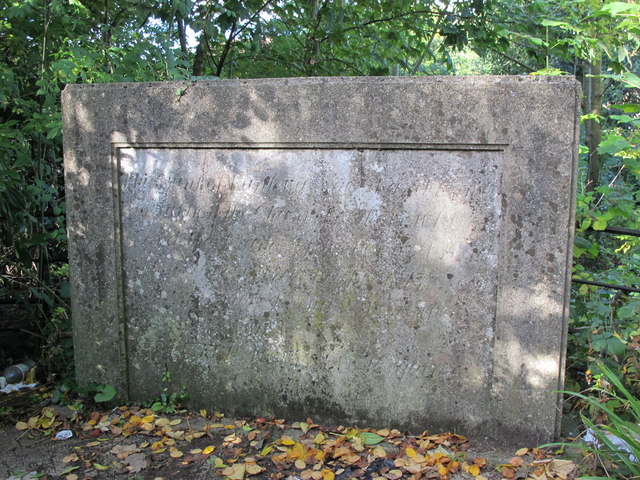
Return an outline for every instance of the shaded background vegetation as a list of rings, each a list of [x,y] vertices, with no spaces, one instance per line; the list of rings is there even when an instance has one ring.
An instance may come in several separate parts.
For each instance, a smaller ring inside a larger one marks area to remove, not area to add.
[[[640,6],[636,3],[594,0],[334,0],[0,0],[0,237],[0,366],[31,356],[38,360],[42,380],[55,381],[74,372],[67,280],[64,185],[62,180],[60,93],[66,83],[81,83],[336,75],[574,74],[582,83],[584,93],[574,277],[585,281],[626,286],[630,291],[574,282],[569,344],[568,388],[580,392],[598,379],[597,361],[604,361],[637,397],[640,390],[640,297],[640,251],[638,237],[610,227],[640,228],[639,91]],[[605,396],[600,400],[624,411],[625,405]],[[567,406],[578,409],[587,403]]]

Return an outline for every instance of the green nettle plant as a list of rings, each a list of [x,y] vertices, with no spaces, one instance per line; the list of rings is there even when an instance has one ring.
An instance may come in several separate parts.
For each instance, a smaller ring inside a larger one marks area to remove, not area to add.
[[[579,478],[590,480],[612,478],[628,480],[640,478],[640,402],[622,383],[613,371],[601,363],[598,367],[601,373],[596,376],[596,383],[585,394],[564,392],[578,398],[588,406],[591,414],[596,413],[601,422],[595,423],[590,415],[581,414],[582,420],[587,428],[578,443],[558,443],[552,445],[565,447],[569,446],[576,447],[598,459],[598,468],[602,470],[604,476],[584,476]]]

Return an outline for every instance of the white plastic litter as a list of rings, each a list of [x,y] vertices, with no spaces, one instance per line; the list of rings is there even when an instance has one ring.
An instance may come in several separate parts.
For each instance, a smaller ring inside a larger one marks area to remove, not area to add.
[[[66,440],[72,437],[73,435],[72,431],[70,430],[62,430],[55,435],[55,439],[58,440]]]
[[[605,433],[606,436],[611,443],[618,449],[625,452],[629,453],[629,461],[636,462],[637,460],[635,456],[631,454],[631,450],[627,442],[624,440],[611,433]],[[596,448],[600,449],[601,445],[600,443],[594,434],[592,429],[590,428],[586,430],[583,440],[587,443],[592,444]]]
[[[17,383],[19,384],[7,384],[4,388],[0,389],[0,392],[7,394],[8,394],[24,389],[29,389],[33,388],[38,385],[37,383],[33,383],[29,384]]]

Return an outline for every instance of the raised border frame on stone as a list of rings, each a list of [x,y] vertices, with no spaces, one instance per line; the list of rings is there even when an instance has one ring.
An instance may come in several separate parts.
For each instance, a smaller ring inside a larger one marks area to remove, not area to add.
[[[502,213],[498,294],[490,430],[477,433],[496,438],[517,437],[535,442],[547,441],[558,433],[561,414],[559,390],[563,383],[570,284],[577,163],[579,85],[573,77],[464,77],[342,78],[325,78],[85,85],[69,85],[63,93],[64,147],[72,296],[77,375],[80,383],[101,382],[113,385],[124,398],[128,393],[126,327],[122,312],[117,189],[114,174],[115,151],[119,146],[219,147],[312,146],[388,147],[407,149],[474,149],[499,150],[504,153]],[[551,272],[546,267],[551,260],[557,267]]]

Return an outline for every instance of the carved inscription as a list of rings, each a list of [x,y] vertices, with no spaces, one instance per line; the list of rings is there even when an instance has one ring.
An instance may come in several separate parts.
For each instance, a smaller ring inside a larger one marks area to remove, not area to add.
[[[500,215],[500,152],[440,151],[273,149],[149,149],[121,148],[119,154],[120,213],[123,250],[124,296],[129,334],[138,340],[132,344],[132,369],[144,369],[152,348],[161,348],[169,361],[184,368],[198,367],[180,363],[206,358],[204,374],[235,374],[233,387],[220,382],[221,390],[260,382],[258,364],[282,372],[283,384],[332,385],[340,391],[339,381],[363,382],[350,369],[357,357],[359,367],[380,376],[391,387],[413,379],[424,394],[428,393],[427,380],[465,379],[459,370],[477,364],[472,387],[450,383],[458,395],[473,395],[486,386],[491,368],[486,361],[492,343],[497,267],[496,249]],[[151,328],[167,328],[166,346],[145,344],[145,331]],[[136,297],[155,295],[154,311],[139,309]],[[483,331],[459,333],[471,324],[470,319],[484,318]],[[458,358],[453,363],[446,360],[453,350]],[[298,373],[289,375],[293,364]],[[176,320],[185,327],[175,329]]]

